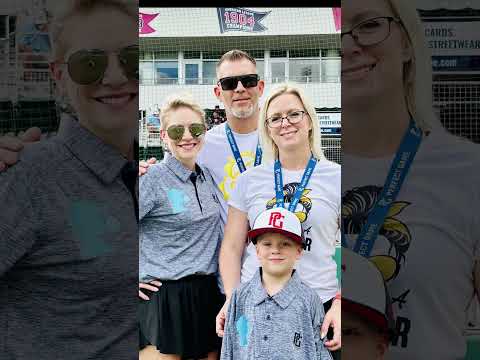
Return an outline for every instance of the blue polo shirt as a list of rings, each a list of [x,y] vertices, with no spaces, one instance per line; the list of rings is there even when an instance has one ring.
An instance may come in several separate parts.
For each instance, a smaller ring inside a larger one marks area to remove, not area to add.
[[[323,305],[317,293],[302,282],[295,271],[292,276],[282,290],[273,296],[269,296],[262,284],[260,268],[250,281],[241,285],[233,292],[228,309],[224,335],[222,345],[221,360],[313,360],[332,360],[331,356],[320,338],[320,330],[324,316]]]

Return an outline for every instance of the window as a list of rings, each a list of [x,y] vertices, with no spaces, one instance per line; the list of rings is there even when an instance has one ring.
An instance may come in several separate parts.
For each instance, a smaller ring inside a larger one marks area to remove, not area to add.
[[[184,59],[200,59],[200,51],[185,51],[184,54]]]
[[[313,57],[318,58],[320,53],[320,50],[318,49],[297,49],[293,50],[290,50],[289,53],[289,58],[299,58],[304,57],[302,58],[308,57],[312,58]]]
[[[296,82],[307,83],[320,81],[320,60],[314,59],[289,59],[289,80]]]
[[[281,57],[283,58],[287,57],[287,51],[285,50],[271,50],[270,53],[270,57],[275,58]]]
[[[257,72],[262,80],[263,79],[265,78],[264,64],[264,60],[260,60],[256,59],[256,64]]]
[[[157,61],[154,63],[155,69],[156,78],[155,84],[173,84],[177,83],[178,79],[178,61]]]
[[[203,70],[202,74],[203,80],[203,84],[216,84],[216,65],[217,61],[203,61]]]
[[[140,62],[139,65],[139,79],[141,84],[152,84],[154,83],[154,79],[153,62]]]
[[[340,82],[341,70],[341,62],[340,53],[339,49],[323,49],[322,52],[322,82]]]

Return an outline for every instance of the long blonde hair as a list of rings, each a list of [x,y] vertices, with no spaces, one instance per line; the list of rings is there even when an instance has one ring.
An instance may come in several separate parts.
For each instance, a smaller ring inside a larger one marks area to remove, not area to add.
[[[311,103],[306,97],[303,91],[296,85],[289,83],[283,83],[273,89],[265,100],[259,119],[258,128],[260,140],[263,152],[263,158],[267,161],[272,161],[278,158],[279,154],[278,148],[269,134],[267,123],[266,121],[268,108],[272,100],[283,94],[292,94],[298,97],[302,103],[309,117],[311,124],[311,129],[309,133],[309,143],[313,156],[320,160],[325,158],[321,146],[321,133],[317,116],[314,106]]]
[[[433,106],[432,83],[432,75],[431,54],[426,45],[424,34],[424,29],[415,7],[411,2],[402,0],[386,0],[391,7],[395,17],[399,19],[403,26],[404,32],[411,48],[411,60],[404,65],[404,74],[403,78],[405,98],[408,110],[413,117],[417,125],[425,131],[429,131],[434,127],[441,126],[438,118],[435,113]]]

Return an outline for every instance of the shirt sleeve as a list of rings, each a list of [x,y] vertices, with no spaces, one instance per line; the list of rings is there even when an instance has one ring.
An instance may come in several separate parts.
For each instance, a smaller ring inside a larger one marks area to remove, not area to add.
[[[246,213],[247,211],[247,201],[246,197],[247,193],[248,170],[238,176],[237,182],[235,187],[231,193],[228,205],[234,207],[239,210]]]
[[[314,294],[313,304],[314,310],[313,322],[314,332],[314,339],[316,347],[316,358],[314,359],[321,360],[332,360],[332,357],[329,351],[324,345],[323,341],[320,337],[320,332],[324,317],[324,313],[323,306],[322,302],[320,298],[317,294]]]
[[[227,315],[225,323],[223,340],[222,341],[221,355],[220,360],[234,360],[234,348],[233,344],[235,343],[235,311],[237,299],[237,291],[234,291],[231,298],[227,311]]]
[[[0,278],[21,258],[29,251],[35,242],[36,238],[35,230],[38,214],[35,214],[33,206],[36,202],[31,193],[31,189],[36,187],[31,184],[27,184],[27,179],[34,179],[37,177],[29,176],[25,173],[22,165],[18,164],[0,175],[0,201],[2,208],[2,215],[0,223]]]
[[[153,209],[155,204],[158,185],[156,182],[157,177],[155,173],[156,173],[157,169],[152,166],[149,172],[141,177],[139,183],[139,220],[141,220]]]

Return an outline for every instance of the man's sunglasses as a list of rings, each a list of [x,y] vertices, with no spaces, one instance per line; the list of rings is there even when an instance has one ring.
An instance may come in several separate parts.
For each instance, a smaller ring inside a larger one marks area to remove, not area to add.
[[[244,88],[249,88],[257,86],[259,79],[259,74],[247,74],[249,75],[234,76],[221,78],[218,82],[223,90],[232,90],[236,89],[239,81],[241,82]]]
[[[182,139],[185,132],[185,126],[183,125],[173,125],[167,128],[167,133],[169,138],[175,141],[179,141]],[[200,123],[193,123],[188,126],[188,128],[192,137],[197,138],[206,133],[206,127],[204,124]]]
[[[76,52],[70,55],[66,63],[68,67],[68,71],[70,76],[73,81],[80,85],[87,85],[95,83],[103,79],[106,70],[108,66],[108,52],[98,49],[87,50],[83,49]],[[128,79],[139,80],[139,47],[135,45],[123,48],[116,52],[120,64],[125,74]]]

